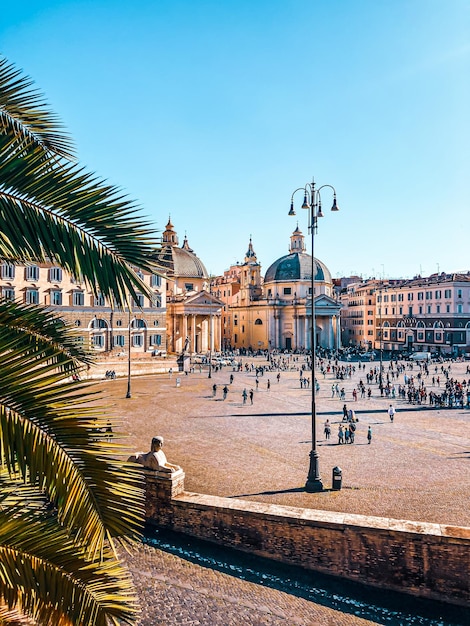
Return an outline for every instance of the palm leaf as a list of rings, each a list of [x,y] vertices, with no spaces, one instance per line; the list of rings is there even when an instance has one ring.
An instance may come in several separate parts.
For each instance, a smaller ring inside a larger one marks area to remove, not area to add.
[[[70,137],[63,132],[63,128],[55,114],[50,111],[41,93],[35,89],[30,89],[33,84],[33,80],[25,76],[5,59],[0,59],[0,126],[11,136],[15,136],[15,148],[26,146],[38,147],[71,160],[73,155]]]
[[[116,624],[118,619],[129,624],[135,623],[136,601],[130,576],[111,550],[104,548],[101,560],[97,563],[89,562],[85,553],[58,524],[47,508],[44,499],[31,488],[10,480],[5,489],[6,476],[0,472],[1,491],[5,493],[0,504],[0,597],[5,605],[35,619],[42,626],[62,624],[104,626],[111,620]],[[25,581],[29,582],[25,590]]]
[[[49,325],[43,324],[40,335],[38,325],[48,315],[39,307],[0,302],[0,445],[0,455],[11,474],[17,474],[43,491],[57,509],[60,522],[77,535],[78,540],[87,545],[90,554],[99,554],[107,540],[121,536],[139,536],[143,519],[143,499],[142,476],[139,466],[129,465],[116,459],[116,455],[124,451],[118,443],[107,441],[96,432],[106,424],[102,408],[96,405],[96,394],[87,383],[69,383],[69,377],[79,363],[67,328],[50,316]],[[8,323],[13,312],[18,313],[18,325]],[[22,329],[22,336],[18,340],[18,328]],[[34,320],[35,310],[38,317],[38,324]],[[32,319],[31,329],[27,324]]]

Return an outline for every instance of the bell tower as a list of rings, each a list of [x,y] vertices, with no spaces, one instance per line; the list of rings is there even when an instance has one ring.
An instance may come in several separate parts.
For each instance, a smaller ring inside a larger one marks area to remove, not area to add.
[[[302,253],[306,251],[304,239],[304,234],[300,231],[298,224],[296,228],[293,232],[290,238],[290,245],[289,252],[290,254],[297,253]]]
[[[247,304],[251,301],[258,300],[261,296],[261,267],[257,260],[257,257],[253,247],[251,236],[250,237],[249,244],[241,270],[240,299],[242,303]]]

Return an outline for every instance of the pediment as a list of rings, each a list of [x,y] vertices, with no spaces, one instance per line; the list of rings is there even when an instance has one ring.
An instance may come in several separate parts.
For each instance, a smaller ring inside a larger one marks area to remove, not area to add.
[[[219,307],[224,305],[223,301],[204,290],[193,293],[187,297],[184,301],[185,305],[198,306],[204,307],[211,306],[215,306]]]

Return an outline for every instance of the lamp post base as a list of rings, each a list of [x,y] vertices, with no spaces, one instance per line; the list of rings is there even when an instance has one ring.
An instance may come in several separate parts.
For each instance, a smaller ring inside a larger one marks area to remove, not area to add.
[[[306,483],[305,486],[305,490],[310,493],[318,492],[323,491],[323,484],[319,472],[318,454],[316,450],[314,452],[313,449],[310,453],[310,465]]]

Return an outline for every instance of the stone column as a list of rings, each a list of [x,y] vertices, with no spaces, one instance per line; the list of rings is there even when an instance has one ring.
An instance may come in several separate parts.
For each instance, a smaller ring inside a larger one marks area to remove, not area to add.
[[[144,469],[146,494],[145,505],[145,516],[147,521],[163,527],[171,527],[172,511],[171,500],[184,492],[184,483],[185,475],[184,471],[180,469],[170,474],[164,474],[161,472]]]

